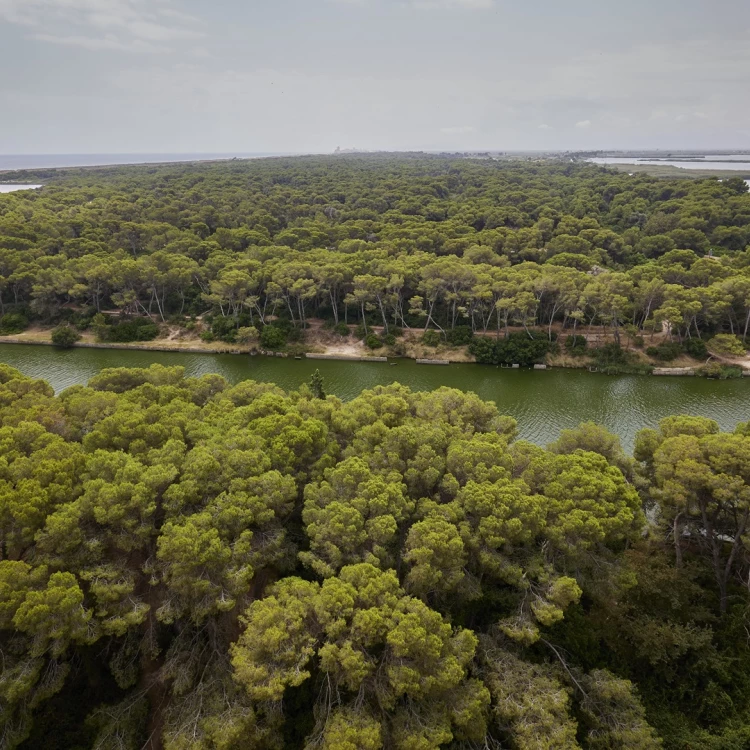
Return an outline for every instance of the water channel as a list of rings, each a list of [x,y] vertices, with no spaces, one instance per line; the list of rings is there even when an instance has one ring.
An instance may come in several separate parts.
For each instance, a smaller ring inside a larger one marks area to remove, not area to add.
[[[319,360],[297,360],[257,356],[202,354],[78,348],[66,350],[43,346],[0,344],[0,361],[18,369],[26,375],[48,381],[58,392],[72,385],[85,383],[102,369],[110,367],[144,367],[153,363],[184,367],[188,377],[217,372],[232,383],[247,379],[276,383],[286,390],[307,382],[316,368],[323,375],[327,392],[346,400],[355,397],[361,390],[398,381],[416,390],[431,390],[443,385],[477,393],[482,399],[494,401],[502,412],[518,419],[520,436],[543,446],[556,438],[561,429],[573,427],[583,421],[593,420],[620,436],[625,448],[631,451],[636,431],[645,426],[655,426],[661,418],[674,414],[691,414],[713,418],[727,431],[739,422],[750,420],[750,379],[719,381],[685,377],[630,376],[607,376],[580,370],[508,370],[485,365],[455,364],[448,366],[419,365],[407,359],[390,360],[396,364]]]

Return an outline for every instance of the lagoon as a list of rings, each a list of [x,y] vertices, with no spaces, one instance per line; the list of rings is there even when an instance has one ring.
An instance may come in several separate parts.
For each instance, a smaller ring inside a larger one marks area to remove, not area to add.
[[[42,187],[42,185],[36,184],[13,184],[9,183],[7,184],[0,184],[0,194],[9,193],[18,191],[25,190],[37,189]]]
[[[743,172],[750,175],[750,155],[728,155],[711,157],[718,160],[699,159],[693,160],[680,160],[652,159],[633,157],[599,157],[586,160],[601,165],[613,165],[618,164],[640,166],[646,165],[653,166],[668,166],[693,170],[727,170]]]
[[[555,369],[544,371],[502,369],[487,365],[453,364],[447,367],[420,365],[409,359],[390,360],[394,364],[322,360],[298,360],[246,355],[180,353],[151,351],[77,348],[66,350],[45,346],[2,344],[0,348],[0,361],[18,369],[26,375],[48,381],[57,392],[76,384],[83,384],[106,367],[146,367],[153,363],[184,367],[188,377],[216,373],[233,383],[248,379],[276,383],[284,389],[292,389],[307,381],[316,369],[320,370],[328,393],[346,400],[353,398],[366,388],[398,382],[417,390],[431,390],[443,385],[477,393],[482,399],[494,401],[502,412],[518,419],[520,436],[542,446],[556,439],[561,430],[589,420],[599,423],[620,437],[626,450],[632,450],[636,432],[643,427],[655,426],[661,418],[674,414],[689,414],[714,418],[724,430],[733,429],[738,422],[750,421],[750,379],[719,381],[688,377],[608,376],[580,370]]]

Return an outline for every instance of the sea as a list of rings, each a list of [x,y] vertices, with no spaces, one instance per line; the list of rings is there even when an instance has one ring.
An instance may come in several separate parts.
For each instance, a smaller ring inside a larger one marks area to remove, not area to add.
[[[117,154],[62,154],[0,155],[0,171],[30,170],[54,168],[85,167],[184,162],[258,158],[295,155],[290,153],[253,153],[234,152],[230,153],[139,153]]]

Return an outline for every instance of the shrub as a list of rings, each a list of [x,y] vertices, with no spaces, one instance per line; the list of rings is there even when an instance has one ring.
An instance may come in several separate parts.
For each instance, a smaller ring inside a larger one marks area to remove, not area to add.
[[[239,343],[246,344],[254,343],[258,340],[259,334],[257,329],[253,326],[239,328],[236,335],[236,339]]]
[[[383,343],[389,346],[394,346],[396,343],[396,335],[393,333],[388,333],[382,337]]]
[[[683,346],[686,353],[690,356],[696,359],[705,359],[708,355],[706,344],[702,339],[696,338],[690,338],[684,342]]]
[[[743,374],[742,368],[735,366],[729,366],[723,365],[717,362],[710,362],[696,370],[696,374],[700,376],[709,378],[728,379],[741,378]]]
[[[90,328],[99,341],[106,341],[110,327],[108,319],[101,313],[96,313],[90,321]]]
[[[355,327],[354,333],[355,339],[359,340],[363,340],[366,335],[366,331],[364,325],[360,324]]]
[[[373,349],[378,349],[383,347],[383,342],[377,335],[370,333],[365,339],[365,344],[368,348]]]
[[[653,368],[648,365],[640,364],[634,361],[632,355],[615,343],[611,343],[593,350],[592,353],[594,360],[599,371],[605,374],[645,374],[651,372]]]
[[[230,343],[234,343],[237,338],[237,328],[235,322],[232,318],[227,318],[218,316],[213,319],[211,326],[211,331],[216,339]]]
[[[580,356],[586,353],[588,345],[587,339],[581,335],[576,334],[567,336],[565,343],[565,348],[572,356]]]
[[[605,367],[616,365],[626,365],[631,362],[625,350],[615,343],[610,343],[598,348],[594,349],[592,353],[595,361],[598,366]]]
[[[334,327],[334,331],[339,335],[343,337],[348,337],[350,334],[350,329],[346,323],[341,322]]]
[[[493,364],[516,364],[527,366],[541,362],[550,349],[551,344],[545,335],[539,334],[531,338],[525,333],[512,333],[507,339],[493,340],[486,338],[475,338],[469,346],[469,351],[480,363]]]
[[[260,343],[264,349],[275,351],[283,349],[287,342],[287,333],[278,327],[269,325],[263,328],[260,337]]]
[[[6,335],[13,334],[22,332],[28,327],[29,323],[28,319],[20,313],[6,313],[0,320],[0,335]]]
[[[746,347],[739,337],[729,334],[716,334],[707,344],[707,349],[713,353],[734,356],[744,356],[746,352]]]
[[[299,343],[304,341],[306,333],[304,327],[300,326],[290,326],[286,332],[287,340],[288,342],[292,342]]]
[[[638,335],[633,338],[633,344],[636,348],[640,348],[642,349],[644,347],[645,341],[643,336]]]
[[[676,342],[664,343],[655,346],[651,346],[646,349],[646,354],[663,362],[669,362],[680,356],[683,352],[683,346]]]
[[[51,335],[52,342],[57,346],[64,348],[71,348],[81,337],[80,333],[73,328],[67,325],[61,325],[52,330]]]
[[[108,328],[105,333],[106,337],[106,341],[118,343],[125,343],[145,341],[156,339],[159,333],[159,327],[147,318],[138,318],[133,320],[122,322]]]
[[[440,344],[442,339],[440,333],[435,330],[432,329],[425,331],[422,337],[422,343],[427,346],[436,347]]]
[[[446,341],[452,345],[457,346],[469,345],[474,337],[474,333],[470,326],[458,326],[452,329],[451,329],[446,332]]]

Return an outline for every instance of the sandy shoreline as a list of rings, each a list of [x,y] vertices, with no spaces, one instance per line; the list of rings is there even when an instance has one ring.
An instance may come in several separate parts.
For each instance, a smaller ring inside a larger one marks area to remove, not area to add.
[[[310,351],[293,353],[264,351],[254,345],[228,344],[224,342],[205,342],[198,338],[180,339],[172,336],[147,342],[129,343],[102,343],[94,341],[92,335],[84,333],[81,341],[74,343],[73,348],[124,350],[202,354],[262,355],[284,358],[351,361],[358,362],[387,363],[389,359],[412,359],[419,364],[430,365],[471,364],[476,362],[465,347],[444,348],[440,351],[428,350],[413,337],[405,337],[406,350],[397,354],[383,350],[368,350],[362,341],[339,340],[316,336],[309,346]],[[0,344],[14,344],[44,346],[55,346],[51,340],[51,329],[35,328],[20,334],[0,336]],[[700,365],[677,360],[671,367],[660,363],[653,366],[653,376],[693,376]],[[545,367],[553,369],[582,369],[593,371],[589,362],[562,354],[548,355]],[[742,358],[714,357],[723,364],[742,368],[744,376],[750,377],[750,356]]]

